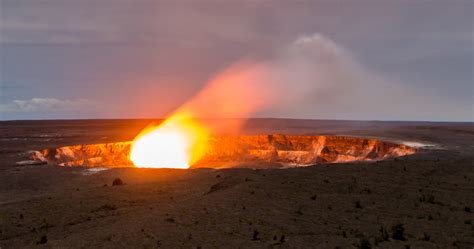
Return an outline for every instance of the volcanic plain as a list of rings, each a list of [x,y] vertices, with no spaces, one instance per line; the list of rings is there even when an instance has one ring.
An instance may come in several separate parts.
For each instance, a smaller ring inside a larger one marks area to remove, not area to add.
[[[153,120],[66,120],[44,121],[0,121],[0,248],[259,248],[474,248],[474,123],[347,121],[268,119],[250,119],[241,130],[242,135],[280,134],[289,135],[334,135],[367,138],[408,145],[417,149],[415,154],[381,160],[323,164],[302,167],[257,169],[248,164],[245,168],[214,169],[208,168],[180,169],[151,169],[130,167],[112,168],[65,167],[53,164],[24,164],[32,151],[75,145],[109,143],[130,141]]]

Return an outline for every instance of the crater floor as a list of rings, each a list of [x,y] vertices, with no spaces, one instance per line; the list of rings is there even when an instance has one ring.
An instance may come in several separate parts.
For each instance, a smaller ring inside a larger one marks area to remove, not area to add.
[[[249,122],[241,134],[248,136],[263,134],[283,134],[302,136],[347,136],[420,146],[415,154],[378,161],[360,161],[352,163],[325,164],[307,167],[280,169],[196,169],[186,170],[119,168],[104,170],[81,167],[61,167],[54,165],[18,165],[31,151],[83,144],[105,144],[131,140],[151,120],[29,121],[0,122],[0,248],[11,248],[220,248],[353,248],[369,243],[374,248],[472,248],[474,244],[474,125],[470,123],[382,122],[368,122],[256,119]],[[112,186],[115,178],[119,178],[124,184]]]

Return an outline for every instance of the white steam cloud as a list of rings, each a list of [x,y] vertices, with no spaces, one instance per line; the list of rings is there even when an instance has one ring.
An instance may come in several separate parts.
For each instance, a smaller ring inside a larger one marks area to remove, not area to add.
[[[300,37],[287,46],[279,49],[268,59],[248,59],[242,60],[214,77],[197,96],[184,105],[182,109],[189,110],[196,115],[202,117],[235,117],[270,116],[298,118],[343,119],[421,119],[425,116],[430,117],[444,109],[447,113],[456,106],[441,102],[427,89],[417,89],[400,83],[367,69],[356,60],[348,50],[340,46],[330,39],[320,34],[315,34]]]

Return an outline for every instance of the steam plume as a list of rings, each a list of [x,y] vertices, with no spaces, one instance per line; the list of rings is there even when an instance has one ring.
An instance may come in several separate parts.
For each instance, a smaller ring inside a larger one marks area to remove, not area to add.
[[[436,105],[436,101],[428,97],[424,99],[417,97],[423,94],[416,94],[416,89],[406,89],[400,84],[396,84],[386,78],[364,67],[354,59],[351,53],[328,38],[320,34],[300,37],[288,45],[277,50],[268,58],[252,59],[246,58],[239,61],[222,72],[213,77],[197,95],[182,106],[179,110],[190,113],[195,117],[218,118],[244,118],[257,115],[261,115],[268,111],[272,113],[291,113],[297,110],[299,114],[303,113],[307,117],[328,118],[342,118],[331,116],[331,112],[346,113],[342,119],[362,119],[367,118],[367,113],[386,117],[387,113],[396,119],[400,109],[407,111],[427,104],[431,105],[429,109]],[[235,120],[224,125],[227,130],[238,130],[242,122]]]

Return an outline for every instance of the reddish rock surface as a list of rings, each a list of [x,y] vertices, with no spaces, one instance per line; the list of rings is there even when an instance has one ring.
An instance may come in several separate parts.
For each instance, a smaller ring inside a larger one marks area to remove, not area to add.
[[[301,136],[279,135],[256,135],[252,136],[217,136],[209,139],[207,152],[200,161],[192,167],[207,167],[216,168],[235,167],[250,162],[257,162],[266,163],[264,167],[277,167],[311,165],[323,163],[335,163],[355,161],[381,160],[386,158],[402,156],[413,154],[416,150],[408,146],[364,138],[337,136]],[[125,167],[133,165],[129,158],[131,142],[120,142],[118,143],[111,143],[69,146],[32,152],[31,156],[33,160],[45,162],[62,166],[111,167]]]
[[[119,142],[117,143],[110,143],[98,144],[82,145],[66,146],[58,148],[46,149],[39,151],[33,151],[30,155],[33,160],[41,161],[45,161],[50,164],[57,164],[61,166],[78,166],[95,167],[99,166],[106,167],[121,167],[133,165],[129,159],[130,150],[132,142]]]

